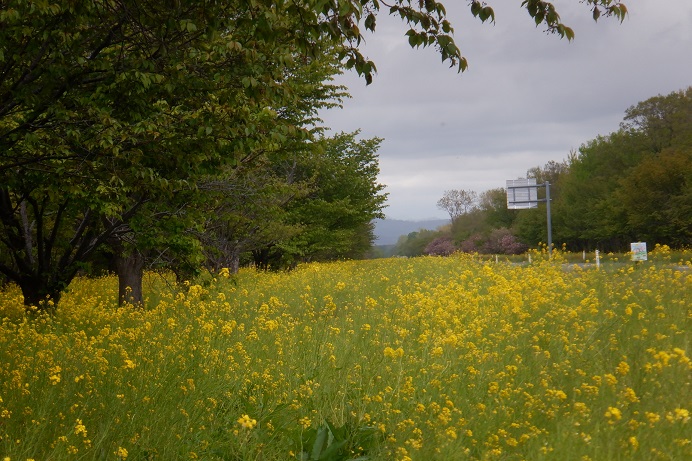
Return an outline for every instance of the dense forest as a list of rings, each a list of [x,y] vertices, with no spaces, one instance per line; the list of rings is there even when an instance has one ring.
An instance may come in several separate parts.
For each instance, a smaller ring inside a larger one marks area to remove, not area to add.
[[[538,184],[550,182],[553,243],[573,250],[627,251],[630,242],[644,241],[678,247],[689,247],[692,243],[692,87],[663,96],[656,96],[628,108],[618,131],[587,142],[563,161],[554,161],[528,169],[526,178],[535,178]],[[487,190],[479,195],[467,190],[448,191],[437,205],[450,212],[451,224],[437,230],[423,230],[400,237],[393,254],[409,256],[424,254],[444,255],[456,251],[508,254],[520,253],[540,242],[547,243],[547,216],[544,204],[534,209],[508,210],[505,189]],[[545,189],[539,189],[539,198],[544,198]]]

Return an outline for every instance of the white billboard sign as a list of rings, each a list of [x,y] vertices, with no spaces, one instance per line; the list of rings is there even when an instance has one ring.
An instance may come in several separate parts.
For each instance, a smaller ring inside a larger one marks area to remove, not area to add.
[[[519,209],[538,208],[538,196],[536,182],[536,178],[525,179],[507,180],[507,205],[508,209]]]

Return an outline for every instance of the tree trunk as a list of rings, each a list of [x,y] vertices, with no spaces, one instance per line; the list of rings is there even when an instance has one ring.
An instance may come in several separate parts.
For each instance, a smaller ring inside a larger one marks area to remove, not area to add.
[[[235,274],[237,274],[239,270],[240,262],[240,248],[239,246],[235,246],[231,253],[230,263],[229,268],[230,273]]]
[[[137,251],[134,250],[127,254],[123,252],[116,252],[113,258],[113,262],[118,279],[119,288],[118,301],[120,306],[127,304],[138,306],[143,306],[143,292],[142,285],[145,260],[143,255]]]
[[[27,312],[44,311],[54,311],[59,301],[62,294],[62,289],[46,285],[45,280],[40,277],[24,277],[18,283],[22,292],[23,298],[23,303]]]
[[[260,270],[266,270],[268,267],[268,251],[265,247],[261,249],[253,250],[252,252],[254,263],[256,268]]]

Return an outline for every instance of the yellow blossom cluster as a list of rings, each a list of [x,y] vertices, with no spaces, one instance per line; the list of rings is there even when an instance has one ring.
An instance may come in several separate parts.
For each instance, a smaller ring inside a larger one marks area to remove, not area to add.
[[[256,420],[249,417],[250,416],[246,414],[239,418],[238,417],[237,423],[243,428],[248,429],[252,429],[257,425],[257,421]]]

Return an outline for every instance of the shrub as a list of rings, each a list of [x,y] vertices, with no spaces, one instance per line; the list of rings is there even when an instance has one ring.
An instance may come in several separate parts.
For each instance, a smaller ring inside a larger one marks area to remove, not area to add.
[[[507,255],[524,253],[528,248],[528,246],[518,241],[516,237],[512,234],[510,230],[506,228],[499,228],[492,231],[481,247],[481,253],[501,254],[505,254]]]
[[[443,237],[439,237],[430,242],[424,249],[424,254],[429,255],[443,256],[447,256],[455,252],[456,248],[450,237],[444,236]]]

